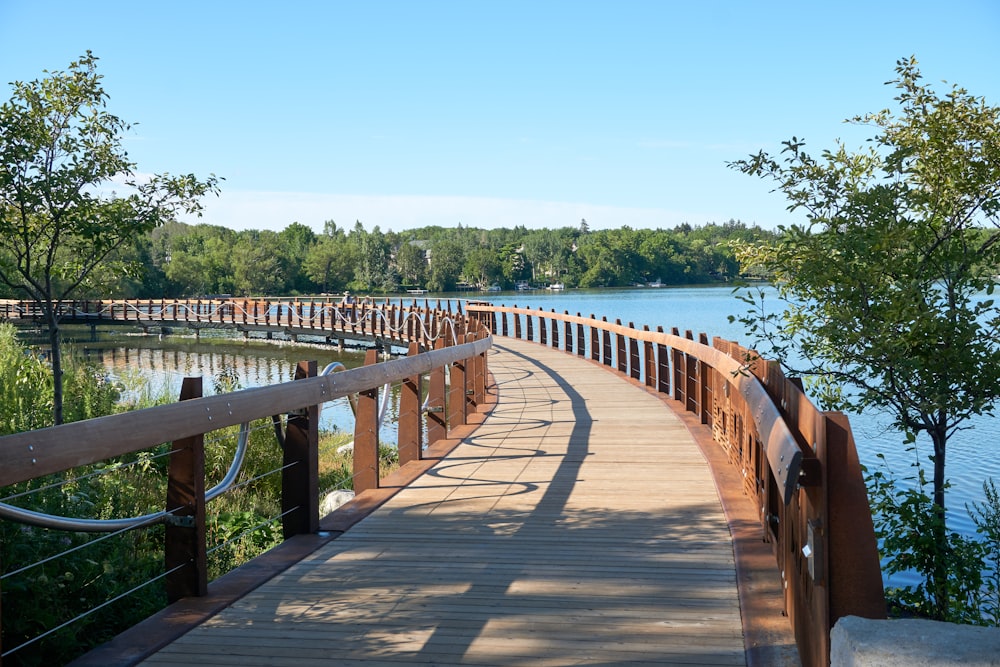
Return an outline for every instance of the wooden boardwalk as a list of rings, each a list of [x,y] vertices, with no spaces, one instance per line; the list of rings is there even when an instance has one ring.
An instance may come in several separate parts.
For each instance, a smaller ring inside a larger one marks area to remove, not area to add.
[[[499,338],[489,361],[500,395],[494,412],[472,436],[426,474],[350,530],[146,660],[146,665],[526,665],[744,665],[745,653],[731,537],[708,465],[682,421],[660,400],[596,365],[534,344]]]

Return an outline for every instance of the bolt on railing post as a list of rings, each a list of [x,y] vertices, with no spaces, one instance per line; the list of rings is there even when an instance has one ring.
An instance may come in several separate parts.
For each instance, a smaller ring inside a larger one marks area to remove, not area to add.
[[[179,520],[171,520],[165,525],[164,546],[165,569],[168,573],[164,579],[168,602],[174,602],[185,597],[207,595],[207,572],[205,498],[204,433],[174,441],[169,457],[166,510]],[[188,377],[183,379],[180,397],[181,401],[202,397],[202,377]]]
[[[410,377],[403,381],[400,395],[397,444],[400,466],[422,458],[421,397],[421,376],[418,374]],[[408,349],[408,356],[414,357],[421,353],[418,343],[410,342]]]
[[[283,452],[282,489],[282,532],[285,539],[298,534],[312,534],[319,530],[318,447],[319,406],[313,405],[305,408],[299,413],[288,415]],[[317,376],[317,361],[304,361],[297,364],[294,381]]]
[[[356,494],[379,486],[378,453],[378,388],[373,388],[359,392],[356,413],[353,462],[354,490]],[[365,366],[377,363],[377,350],[369,349],[366,354]]]

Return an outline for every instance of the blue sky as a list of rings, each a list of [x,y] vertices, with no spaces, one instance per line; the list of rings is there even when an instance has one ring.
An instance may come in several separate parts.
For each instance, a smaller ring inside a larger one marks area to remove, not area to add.
[[[222,197],[208,200],[202,221],[235,228],[280,229],[297,221],[321,231],[324,220],[397,230],[424,225],[575,227],[585,217],[592,228],[669,227],[737,219],[769,227],[794,220],[768,184],[728,169],[726,163],[762,149],[773,151],[795,134],[816,154],[839,138],[858,147],[871,132],[842,123],[847,117],[892,106],[894,69],[897,59],[915,54],[926,79],[943,94],[946,80],[1000,105],[1000,2],[993,0],[829,2],[479,1],[169,2],[0,0],[0,81],[29,80],[65,67],[88,49],[98,56],[111,111],[135,125],[125,144],[140,171],[224,176]]]

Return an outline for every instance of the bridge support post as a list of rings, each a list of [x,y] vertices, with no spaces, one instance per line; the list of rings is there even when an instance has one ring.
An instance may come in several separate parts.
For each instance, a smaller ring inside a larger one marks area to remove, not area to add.
[[[172,519],[168,521],[165,530],[165,568],[167,572],[165,583],[168,602],[174,602],[185,597],[207,595],[207,574],[205,497],[204,434],[199,434],[173,442],[173,450],[169,457],[166,508],[172,512]],[[183,379],[180,397],[181,401],[202,397],[202,377],[189,377]]]
[[[283,458],[282,485],[282,532],[285,539],[298,534],[316,533],[319,529],[318,452],[318,427],[319,409],[317,405],[312,405],[295,414],[289,415],[287,422]],[[297,364],[294,379],[299,380],[317,376],[317,361],[304,361]]]

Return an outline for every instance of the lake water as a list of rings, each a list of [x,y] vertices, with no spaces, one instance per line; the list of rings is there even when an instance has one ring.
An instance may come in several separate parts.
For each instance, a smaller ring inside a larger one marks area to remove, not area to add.
[[[112,328],[99,344],[77,343],[87,354],[118,374],[126,373],[125,369],[141,367],[159,382],[179,387],[182,376],[202,373],[206,378],[206,393],[211,392],[212,379],[224,368],[235,370],[244,388],[290,380],[296,361],[315,358],[321,367],[334,360],[351,367],[362,364],[363,354],[357,351],[338,352],[329,346],[225,339],[224,334],[203,333],[200,341],[180,332],[158,341],[157,336],[125,335]],[[463,293],[461,297],[499,304],[590,315],[652,328],[662,326],[668,332],[672,327],[748,343],[741,324],[729,322],[729,316],[742,314],[744,305],[733,296],[731,287],[646,288],[488,293]],[[973,533],[974,527],[965,509],[967,503],[983,500],[982,483],[991,477],[1000,481],[1000,463],[990,448],[1000,437],[1000,426],[995,418],[980,418],[970,423],[971,428],[955,435],[949,444],[948,473],[953,486],[948,495],[950,525],[961,532]],[[884,452],[898,478],[909,475],[916,457],[904,449],[901,436],[887,429],[887,419],[874,414],[849,415],[861,460],[870,467],[877,465],[877,453]],[[324,406],[322,428],[353,430],[353,417],[345,400]],[[928,438],[917,441],[925,462],[931,445]],[[385,441],[395,441],[394,425],[388,424],[382,434]],[[428,295],[434,302],[439,296]]]

